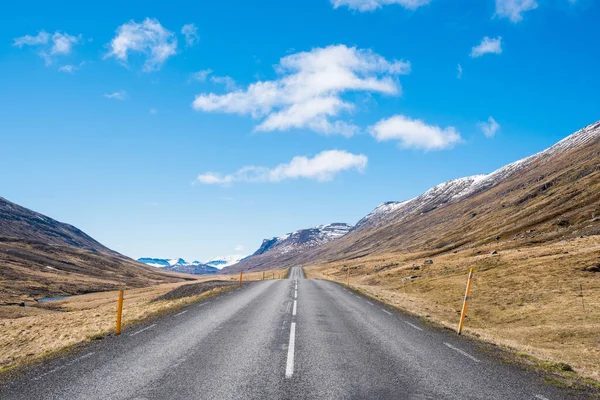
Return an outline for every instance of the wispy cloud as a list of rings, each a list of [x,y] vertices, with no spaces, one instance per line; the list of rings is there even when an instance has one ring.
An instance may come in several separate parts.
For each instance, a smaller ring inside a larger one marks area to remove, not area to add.
[[[108,93],[104,94],[104,97],[109,99],[124,100],[126,99],[127,95],[126,91],[122,90],[121,91],[110,93]]]
[[[273,168],[250,166],[243,167],[234,173],[225,175],[217,173],[211,172],[200,174],[197,178],[197,183],[208,184],[214,184],[227,186],[237,182],[248,182],[252,183],[267,182],[273,183],[285,180],[302,178],[316,180],[322,182],[331,180],[338,174],[343,171],[352,170],[363,172],[367,165],[369,159],[364,155],[357,155],[344,151],[338,150],[322,151],[312,158],[301,156],[294,157],[289,163],[281,164]]]
[[[226,89],[226,90],[233,91],[237,89],[237,85],[236,83],[231,77],[227,76],[211,76],[210,80],[215,83],[224,85]]]
[[[137,23],[133,20],[120,26],[116,31],[117,35],[112,40],[109,44],[110,51],[105,56],[105,58],[114,57],[124,64],[128,62],[128,55],[133,52],[139,53],[145,55],[144,71],[148,72],[160,69],[166,60],[177,53],[177,40],[174,33],[164,28],[158,20],[147,18],[141,23]]]
[[[42,50],[37,54],[44,59],[46,65],[51,66],[57,56],[70,54],[74,45],[81,41],[82,35],[75,36],[57,31],[51,35],[44,31],[40,31],[36,36],[27,35],[13,39],[13,46],[21,48],[24,46],[33,46],[42,48]]]
[[[181,32],[185,37],[186,45],[188,46],[192,46],[198,42],[199,40],[199,36],[197,33],[197,27],[193,24],[187,24],[182,26]]]
[[[355,108],[354,104],[341,98],[343,93],[352,91],[375,92],[390,95],[401,95],[401,88],[396,76],[410,73],[411,66],[409,62],[395,60],[389,61],[369,50],[364,50],[338,45],[293,54],[282,58],[275,68],[281,77],[275,80],[254,82],[244,90],[235,90],[222,95],[213,93],[197,95],[192,105],[196,111],[234,113],[251,116],[262,121],[255,127],[255,131],[282,131],[294,128],[305,128],[324,134],[340,134],[346,136],[352,136],[360,130],[357,126],[337,118],[341,113],[351,111]]]
[[[463,72],[463,68],[462,68],[461,64],[458,64],[457,69],[457,79],[461,79],[462,77]]]
[[[13,39],[13,46],[21,48],[26,45],[29,46],[36,46],[46,44],[48,43],[50,36],[47,32],[41,31],[35,36],[27,35]]]
[[[485,54],[502,54],[502,37],[492,38],[485,36],[479,45],[473,47],[470,56],[474,58],[480,57]]]
[[[495,120],[492,116],[490,116],[487,122],[480,122],[478,125],[486,137],[490,138],[495,136],[495,135],[500,128],[500,126]]]
[[[382,7],[382,6],[387,5],[396,4],[408,9],[413,10],[417,9],[419,7],[429,4],[432,0],[331,0],[331,2],[335,8],[346,6],[351,9],[361,11],[372,11]]]
[[[206,69],[191,74],[191,76],[190,80],[198,81],[202,82],[206,81],[208,77],[213,71],[210,69]]]
[[[504,18],[508,18],[515,23],[521,21],[523,18],[522,14],[527,11],[533,10],[538,7],[536,0],[496,0],[496,16]]]
[[[416,119],[412,119],[403,115],[397,115],[386,119],[382,119],[374,125],[368,128],[369,133],[379,141],[398,141],[400,146],[404,148],[411,148],[427,150],[440,150],[453,147],[457,143],[461,141],[461,137],[458,131],[452,126],[444,128],[434,125],[428,125],[424,121]]]
[[[61,66],[58,69],[59,72],[64,72],[72,74],[76,71],[80,69],[87,63],[83,62],[82,62],[77,65],[69,64]]]

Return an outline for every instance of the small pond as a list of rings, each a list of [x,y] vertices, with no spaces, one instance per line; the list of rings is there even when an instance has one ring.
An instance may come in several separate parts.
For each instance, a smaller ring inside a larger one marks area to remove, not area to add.
[[[36,300],[40,303],[50,302],[62,300],[68,298],[72,296],[60,296],[56,297],[49,297]]]

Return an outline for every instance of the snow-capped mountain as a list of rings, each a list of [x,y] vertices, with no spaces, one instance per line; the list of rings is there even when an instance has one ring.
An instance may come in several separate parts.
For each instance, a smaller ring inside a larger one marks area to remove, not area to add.
[[[300,251],[307,248],[317,247],[341,237],[348,233],[354,227],[344,223],[331,223],[333,224],[323,225],[307,229],[298,230],[280,237],[275,237],[264,240],[261,246],[251,257],[273,251],[283,254]]]
[[[543,161],[551,156],[585,144],[600,137],[600,121],[572,134],[546,150],[507,165],[489,174],[478,175],[451,180],[440,184],[430,189],[421,195],[407,201],[397,202],[387,202],[380,205],[356,224],[355,230],[386,225],[392,220],[397,222],[407,215],[422,214],[458,201],[468,196],[490,188],[502,182],[516,173],[525,170],[535,162]]]
[[[158,268],[172,267],[178,265],[189,265],[186,261],[181,258],[175,259],[169,259],[149,258],[139,258],[138,261],[151,266],[160,267]]]
[[[342,237],[352,230],[352,226],[345,223],[330,223],[332,224],[322,225],[311,228],[299,230],[289,233],[280,237],[273,237],[268,239],[264,239],[261,246],[256,252],[237,263],[229,266],[228,271],[239,270],[254,268],[262,262],[266,257],[270,259],[280,257],[289,257],[309,249],[314,249],[322,245]]]
[[[168,259],[156,258],[139,258],[138,261],[150,266],[161,268],[165,270],[188,273],[195,274],[211,274],[216,273],[223,268],[234,264],[245,258],[245,256],[237,254],[223,257],[218,257],[207,262],[195,261],[190,263],[181,258]]]
[[[140,258],[138,261],[148,265],[170,271],[180,272],[194,274],[212,274],[217,273],[219,269],[213,266],[202,263],[198,261],[194,261],[190,264],[181,258],[171,259],[147,258]]]
[[[226,267],[237,263],[242,260],[246,258],[246,256],[238,254],[234,254],[236,255],[231,255],[223,257],[218,257],[206,262],[205,264],[212,266],[216,268],[221,269]]]

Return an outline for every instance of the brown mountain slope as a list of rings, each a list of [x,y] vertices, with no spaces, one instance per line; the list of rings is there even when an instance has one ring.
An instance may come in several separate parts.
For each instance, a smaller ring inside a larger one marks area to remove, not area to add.
[[[71,225],[65,224],[10,202],[0,196],[0,304],[28,301],[44,297],[61,296],[114,289],[120,286],[138,287],[167,282],[181,281],[184,277],[166,273],[137,262],[109,249]]]
[[[262,256],[260,268],[285,267],[354,259],[369,255],[398,252],[419,252],[427,256],[462,250],[492,243],[499,247],[510,248],[552,242],[563,239],[600,234],[600,123],[596,123],[572,135],[546,151],[512,164],[489,175],[465,178],[443,184],[404,204],[399,203],[396,210],[375,216],[371,221],[357,223],[357,228],[339,239],[288,258]]]

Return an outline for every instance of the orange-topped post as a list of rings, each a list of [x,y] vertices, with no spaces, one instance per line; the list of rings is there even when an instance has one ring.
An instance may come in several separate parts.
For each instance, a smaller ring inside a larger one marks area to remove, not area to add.
[[[468,300],[471,288],[473,276],[473,268],[471,268],[469,274],[466,290],[460,319],[459,326],[457,332],[460,335],[462,332],[463,327],[467,309]]]

